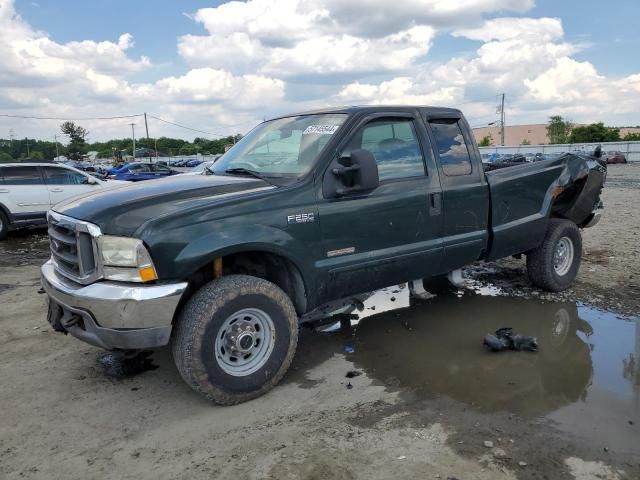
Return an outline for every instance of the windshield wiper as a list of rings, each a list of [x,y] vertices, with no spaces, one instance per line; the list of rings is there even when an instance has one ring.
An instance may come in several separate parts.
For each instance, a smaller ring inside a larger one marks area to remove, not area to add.
[[[224,170],[225,174],[240,174],[252,176],[267,182],[273,185],[275,185],[274,181],[269,180],[267,176],[263,175],[256,171],[240,167],[232,168]]]

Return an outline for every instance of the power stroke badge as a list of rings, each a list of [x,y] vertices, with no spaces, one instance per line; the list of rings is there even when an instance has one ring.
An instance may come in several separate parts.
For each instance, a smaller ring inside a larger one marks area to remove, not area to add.
[[[297,224],[315,222],[315,217],[314,213],[301,213],[299,214],[293,214],[287,216],[287,224]]]

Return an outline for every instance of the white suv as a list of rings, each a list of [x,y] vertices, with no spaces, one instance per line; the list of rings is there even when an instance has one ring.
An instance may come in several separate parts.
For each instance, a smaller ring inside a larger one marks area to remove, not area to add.
[[[64,165],[52,163],[0,163],[0,240],[6,238],[8,230],[20,226],[46,224],[46,212],[56,204],[71,197],[103,188],[125,183],[113,180],[103,181],[77,169]]]

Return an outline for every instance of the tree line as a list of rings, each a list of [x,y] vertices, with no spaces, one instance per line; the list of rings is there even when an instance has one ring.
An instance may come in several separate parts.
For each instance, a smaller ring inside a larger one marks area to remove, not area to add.
[[[79,160],[83,155],[93,151],[98,152],[98,157],[107,159],[124,155],[132,155],[133,142],[132,138],[113,139],[103,142],[87,142],[86,138],[89,132],[73,122],[64,122],[60,127],[62,135],[66,136],[69,141],[65,144],[32,138],[16,139],[6,139],[0,138],[0,162],[6,162],[26,160],[52,160],[57,156],[64,156],[70,159]],[[136,138],[136,145],[137,157],[155,156],[156,147],[159,156],[168,156],[224,153],[226,146],[239,140],[240,134],[216,139],[197,137],[192,141],[168,137],[150,138]]]

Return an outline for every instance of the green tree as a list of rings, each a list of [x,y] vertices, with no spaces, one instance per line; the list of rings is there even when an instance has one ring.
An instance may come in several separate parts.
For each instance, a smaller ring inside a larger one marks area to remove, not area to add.
[[[73,122],[67,121],[60,125],[61,132],[70,138],[70,142],[67,148],[69,158],[76,160],[80,159],[82,155],[85,151],[86,143],[85,139],[89,132],[81,126],[77,125]]]
[[[558,115],[550,116],[546,129],[550,144],[559,144],[568,143],[570,134],[573,128],[573,124],[569,121]]]
[[[634,133],[628,132],[622,139],[622,140],[627,141],[640,141],[640,133]]]
[[[31,151],[30,156],[31,159],[33,160],[40,161],[44,160],[44,156],[42,152],[37,150],[35,151]]]
[[[0,152],[0,163],[6,163],[13,162],[14,160],[12,156],[9,153],[5,152]]]
[[[606,127],[603,122],[600,122],[584,126],[574,128],[572,131],[569,139],[570,143],[583,143],[606,142],[620,141],[619,129]]]
[[[491,134],[488,135],[483,137],[479,143],[478,145],[481,147],[487,147],[493,145],[493,139],[491,135]]]
[[[531,145],[531,142],[527,139],[523,139],[521,143],[521,145]]]

